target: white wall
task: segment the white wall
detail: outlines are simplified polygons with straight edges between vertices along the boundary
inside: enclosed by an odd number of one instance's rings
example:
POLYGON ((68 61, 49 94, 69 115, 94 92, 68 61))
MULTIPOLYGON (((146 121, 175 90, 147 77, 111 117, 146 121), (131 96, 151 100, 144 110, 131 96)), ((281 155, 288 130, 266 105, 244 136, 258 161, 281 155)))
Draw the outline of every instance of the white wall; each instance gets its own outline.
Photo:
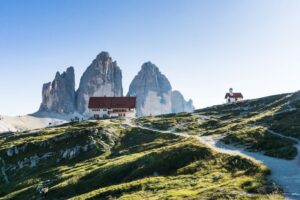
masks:
POLYGON ((228 97, 226 100, 227 103, 232 103, 235 102, 243 100, 243 98, 237 98, 237 101, 236 99, 232 97, 228 97), (229 99, 229 102, 228 101, 229 99))
MULTIPOLYGON (((103 118, 106 114, 109 118, 119 117, 118 113, 112 113, 108 114, 108 111, 112 112, 114 110, 112 109, 90 109, 89 113, 89 117, 92 118, 94 118, 95 115, 99 115, 99 118, 103 118)), ((135 118, 136 116, 136 111, 135 109, 131 109, 131 111, 127 111, 125 114, 125 117, 128 118, 135 118)))

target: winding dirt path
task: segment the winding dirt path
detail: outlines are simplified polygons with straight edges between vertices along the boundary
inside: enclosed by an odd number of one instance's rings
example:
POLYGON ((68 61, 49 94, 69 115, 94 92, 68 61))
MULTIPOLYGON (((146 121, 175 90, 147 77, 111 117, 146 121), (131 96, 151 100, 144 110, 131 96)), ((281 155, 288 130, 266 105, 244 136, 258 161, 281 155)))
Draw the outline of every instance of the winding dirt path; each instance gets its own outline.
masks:
MULTIPOLYGON (((138 127, 144 129, 166 133, 178 135, 184 137, 194 137, 211 148, 218 152, 233 155, 239 155, 248 158, 265 165, 270 169, 272 173, 269 178, 270 180, 275 182, 283 188, 286 199, 291 200, 300 200, 300 142, 293 138, 289 138, 299 142, 295 145, 299 153, 294 160, 286 160, 274 158, 266 156, 261 153, 247 151, 244 149, 225 144, 219 141, 225 135, 200 136, 193 136, 183 133, 178 133, 173 130, 163 131, 151 128, 141 126, 133 124, 131 120, 127 120, 122 124, 134 127, 138 127)), ((278 133, 272 132, 272 133, 282 137, 287 138, 287 137, 278 133)))
MULTIPOLYGON (((283 188, 286 199, 296 200, 300 200, 300 155, 298 154, 296 158, 292 161, 274 158, 264 155, 260 153, 252 152, 247 151, 243 149, 229 145, 223 144, 225 143, 220 142, 221 136, 210 136, 200 137, 198 136, 199 140, 219 152, 225 153, 233 155, 241 155, 255 160, 266 165, 270 169, 272 173, 269 178, 283 188)), ((300 145, 299 142, 296 146, 300 153, 300 145)))
POLYGON ((291 139, 297 143, 295 146, 298 150, 298 154, 294 160, 287 160, 270 157, 258 152, 250 152, 242 148, 235 147, 231 145, 226 145, 220 141, 224 135, 201 136, 197 136, 197 138, 208 146, 219 152, 234 155, 238 155, 245 156, 249 158, 259 162, 267 166, 272 172, 269 179, 273 181, 279 185, 283 188, 286 199, 293 200, 300 200, 300 141, 294 138, 286 136, 276 132, 269 130, 270 133, 283 138, 291 139))

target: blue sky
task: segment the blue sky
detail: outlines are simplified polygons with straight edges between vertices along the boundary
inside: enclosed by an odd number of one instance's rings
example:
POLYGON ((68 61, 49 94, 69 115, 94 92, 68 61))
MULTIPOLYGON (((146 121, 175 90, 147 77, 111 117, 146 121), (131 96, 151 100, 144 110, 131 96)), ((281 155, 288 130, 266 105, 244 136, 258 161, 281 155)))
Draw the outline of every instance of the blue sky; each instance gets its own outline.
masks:
POLYGON ((69 66, 75 66, 77 85, 84 70, 101 51, 109 51, 113 59, 117 61, 123 72, 123 86, 126 94, 130 82, 140 69, 143 62, 151 61, 157 65, 170 81, 174 89, 180 90, 186 98, 192 98, 197 108, 222 103, 226 91, 231 87, 243 93, 246 98, 253 98, 286 92, 292 92, 300 89, 300 1, 296 0, 173 0, 43 0, 0 0, 0 115, 15 115, 31 113, 37 110, 41 101, 41 94, 42 84, 53 79, 56 71, 63 71, 69 66))

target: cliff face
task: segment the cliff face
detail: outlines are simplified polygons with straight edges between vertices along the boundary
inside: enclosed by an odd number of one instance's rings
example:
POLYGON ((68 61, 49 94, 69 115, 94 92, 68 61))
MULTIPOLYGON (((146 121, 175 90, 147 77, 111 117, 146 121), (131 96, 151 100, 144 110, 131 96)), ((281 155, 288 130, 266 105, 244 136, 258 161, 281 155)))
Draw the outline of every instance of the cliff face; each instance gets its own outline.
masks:
POLYGON ((166 76, 162 74, 159 70, 157 66, 150 62, 145 62, 142 66, 140 71, 135 77, 131 83, 129 89, 127 96, 137 96, 137 117, 152 115, 158 115, 171 113, 186 112, 192 112, 194 109, 193 103, 191 100, 187 102, 179 91, 173 91, 170 83, 166 76))
MULTIPOLYGON (((78 90, 75 93, 75 77, 73 67, 68 68, 67 71, 61 74, 58 71, 54 80, 43 85, 42 96, 42 102, 39 111, 47 115, 49 113, 68 114, 77 113, 87 116, 88 112, 88 106, 89 98, 95 96, 123 96, 122 77, 122 71, 115 61, 110 56, 108 52, 101 52, 93 61, 83 74, 81 78, 78 90)), ((182 112, 192 112, 194 109, 192 100, 187 102, 179 91, 173 91, 170 83, 166 76, 162 74, 157 66, 150 62, 147 62, 142 65, 141 69, 130 84, 128 96, 137 96, 137 117, 152 115, 157 115, 182 112)))
POLYGON ((171 99, 172 101, 172 111, 173 113, 188 112, 193 112, 194 110, 193 101, 191 99, 187 101, 185 100, 183 96, 180 92, 175 90, 176 91, 172 91, 171 99))
POLYGON ((116 62, 117 61, 113 61, 108 52, 101 52, 87 69, 81 78, 79 88, 77 91, 76 103, 77 111, 82 114, 86 114, 88 111, 88 103, 89 97, 94 96, 123 96, 122 79, 122 73, 116 62))
POLYGON ((137 116, 157 115, 162 114, 170 113, 172 108, 171 103, 171 93, 172 89, 170 83, 166 77, 159 71, 158 67, 150 62, 147 62, 142 65, 141 69, 135 77, 131 83, 129 89, 127 96, 137 96, 137 116))
POLYGON ((52 82, 46 83, 43 85, 42 94, 42 102, 40 106, 39 112, 50 112, 54 113, 67 114, 72 113, 76 110, 75 105, 75 76, 74 69, 73 67, 69 67, 66 71, 61 74, 57 71, 55 78, 52 82))

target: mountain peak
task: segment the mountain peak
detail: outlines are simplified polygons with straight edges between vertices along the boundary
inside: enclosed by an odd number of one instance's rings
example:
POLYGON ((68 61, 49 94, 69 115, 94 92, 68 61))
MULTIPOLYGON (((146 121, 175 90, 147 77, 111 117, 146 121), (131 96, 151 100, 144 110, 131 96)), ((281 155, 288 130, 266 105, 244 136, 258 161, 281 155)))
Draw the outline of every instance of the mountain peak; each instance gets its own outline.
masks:
POLYGON ((142 65, 142 68, 141 66, 142 70, 154 70, 155 69, 159 71, 158 67, 150 61, 146 62, 142 65))
POLYGON ((74 73, 75 71, 73 66, 71 66, 66 69, 66 73, 74 73))
POLYGON ((103 51, 97 55, 96 60, 99 61, 105 62, 110 61, 112 61, 112 57, 111 59, 109 52, 103 51))
POLYGON ((57 73, 56 71, 55 80, 62 78, 64 78, 68 77, 72 79, 74 76, 75 78, 75 72, 74 67, 71 66, 67 68, 66 71, 65 71, 61 73, 58 71, 57 73))
POLYGON ((66 71, 61 73, 59 72, 56 73, 54 80, 43 85, 42 94, 42 102, 40 107, 39 112, 51 112, 55 113, 66 114, 73 113, 75 110, 75 77, 74 68, 72 67, 68 67, 66 71))
POLYGON ((77 91, 77 95, 76 102, 77 111, 82 114, 87 115, 89 111, 88 106, 89 97, 94 96, 123 96, 122 77, 122 72, 115 60, 114 63, 108 52, 104 51, 97 55, 96 59, 90 64, 82 76, 80 82, 79 87, 77 91))

